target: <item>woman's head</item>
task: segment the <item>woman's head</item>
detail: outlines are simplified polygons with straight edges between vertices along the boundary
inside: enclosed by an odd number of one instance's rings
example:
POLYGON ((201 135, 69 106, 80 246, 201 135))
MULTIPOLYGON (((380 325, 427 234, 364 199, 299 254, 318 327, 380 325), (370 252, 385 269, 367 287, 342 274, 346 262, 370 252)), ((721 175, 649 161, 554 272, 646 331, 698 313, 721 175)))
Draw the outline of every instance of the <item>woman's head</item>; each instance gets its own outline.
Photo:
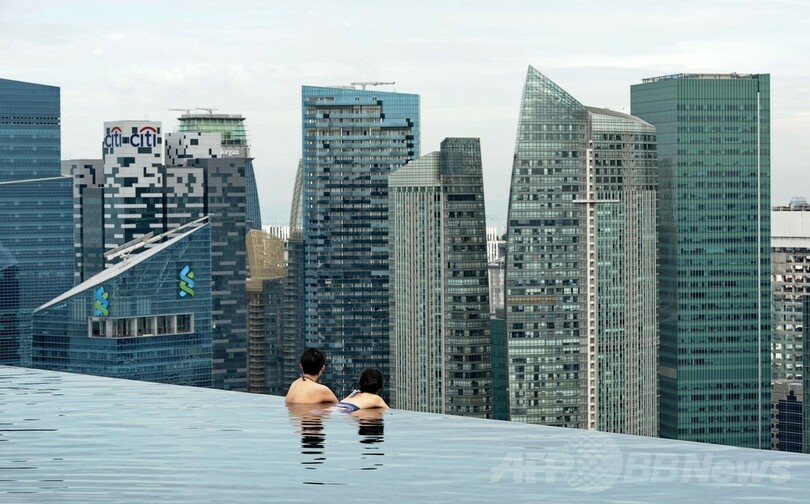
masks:
POLYGON ((360 374, 359 385, 360 392, 366 392, 375 394, 379 394, 383 387, 383 378, 382 373, 377 369, 371 368, 367 368, 360 374))

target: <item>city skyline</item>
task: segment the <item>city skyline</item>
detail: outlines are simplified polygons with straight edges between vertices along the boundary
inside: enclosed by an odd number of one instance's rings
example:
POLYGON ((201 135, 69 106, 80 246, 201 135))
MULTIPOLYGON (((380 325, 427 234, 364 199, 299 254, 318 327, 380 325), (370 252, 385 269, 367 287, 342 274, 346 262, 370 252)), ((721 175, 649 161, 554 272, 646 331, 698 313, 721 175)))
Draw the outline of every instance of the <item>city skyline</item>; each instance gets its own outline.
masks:
POLYGON ((480 137, 489 225, 505 225, 510 171, 516 136, 519 98, 527 65, 537 67, 586 103, 629 113, 630 87, 644 78, 676 73, 771 73, 773 90, 773 204, 786 204, 793 195, 810 196, 810 184, 802 186, 802 139, 810 133, 810 106, 802 99, 809 89, 810 65, 803 56, 810 45, 803 29, 810 17, 810 7, 797 1, 689 1, 660 7, 636 0, 597 6, 580 1, 561 6, 514 2, 498 9, 479 2, 450 2, 439 5, 380 6, 349 2, 341 12, 319 15, 328 3, 245 3, 231 16, 212 15, 221 9, 211 1, 192 4, 145 2, 125 11, 113 4, 94 3, 37 6, 15 1, 0 2, 1 46, 6 78, 62 87, 62 159, 98 157, 101 129, 105 120, 160 120, 168 131, 175 130, 180 112, 167 109, 211 107, 218 113, 241 113, 250 132, 263 218, 267 224, 286 224, 300 151, 299 93, 301 85, 347 85, 355 81, 395 81, 397 85, 368 88, 419 94, 422 98, 423 142, 435 146, 446 136, 480 137))

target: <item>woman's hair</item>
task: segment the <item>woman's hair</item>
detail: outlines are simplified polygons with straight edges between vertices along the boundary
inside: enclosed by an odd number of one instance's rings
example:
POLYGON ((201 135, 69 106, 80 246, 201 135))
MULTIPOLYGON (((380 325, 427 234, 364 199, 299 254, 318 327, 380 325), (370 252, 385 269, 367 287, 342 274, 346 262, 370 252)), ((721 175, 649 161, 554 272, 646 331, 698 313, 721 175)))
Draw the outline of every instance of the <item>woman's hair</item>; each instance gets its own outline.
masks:
POLYGON ((365 392, 377 394, 383 389, 383 375, 378 369, 370 368, 365 368, 360 376, 359 383, 359 388, 361 392, 365 392))
POLYGON ((322 352, 315 348, 307 348, 302 354, 300 362, 303 373, 311 375, 317 375, 325 363, 325 357, 322 352))

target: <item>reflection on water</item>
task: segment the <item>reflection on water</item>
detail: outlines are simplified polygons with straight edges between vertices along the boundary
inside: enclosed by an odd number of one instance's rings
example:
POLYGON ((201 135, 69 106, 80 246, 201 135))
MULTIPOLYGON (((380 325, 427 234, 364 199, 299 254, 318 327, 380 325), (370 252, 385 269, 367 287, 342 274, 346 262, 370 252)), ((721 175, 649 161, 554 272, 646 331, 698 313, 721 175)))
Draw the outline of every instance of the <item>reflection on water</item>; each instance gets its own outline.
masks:
POLYGON ((384 440, 384 433, 383 410, 375 409, 370 410, 359 410, 351 415, 358 423, 358 433, 360 436, 360 443, 364 445, 364 449, 361 458, 369 461, 373 464, 369 467, 362 467, 362 470, 376 470, 383 466, 381 459, 374 458, 369 460, 368 457, 379 457, 384 455, 381 444, 384 440))
POLYGON ((301 453, 306 457, 301 463, 308 469, 315 469, 315 466, 324 463, 325 435, 323 421, 323 412, 314 408, 313 405, 305 404, 288 404, 287 406, 290 413, 290 417, 293 422, 298 424, 301 437, 301 453))
MULTIPOLYGON (((328 408, 310 404, 288 404, 289 417, 297 432, 301 437, 301 453, 303 457, 301 463, 307 469, 313 470, 326 463, 326 429, 332 426, 333 432, 330 436, 331 441, 330 445, 334 458, 344 460, 356 456, 356 449, 353 449, 351 439, 345 429, 348 425, 355 424, 360 437, 359 441, 362 447, 360 458, 363 462, 360 470, 376 470, 383 466, 380 456, 384 455, 381 444, 384 440, 384 424, 383 419, 384 411, 376 409, 359 410, 350 414, 334 411, 328 408)), ((342 484, 305 481, 304 484, 342 484)))

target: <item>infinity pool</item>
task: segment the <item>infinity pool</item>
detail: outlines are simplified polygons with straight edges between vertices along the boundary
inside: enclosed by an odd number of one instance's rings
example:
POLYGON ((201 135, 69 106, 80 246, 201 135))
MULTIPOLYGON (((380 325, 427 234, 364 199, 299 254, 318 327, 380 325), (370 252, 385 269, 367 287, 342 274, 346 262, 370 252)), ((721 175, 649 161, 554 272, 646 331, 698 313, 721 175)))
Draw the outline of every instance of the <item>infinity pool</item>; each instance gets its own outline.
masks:
POLYGON ((0 366, 0 503, 78 502, 206 502, 229 503, 328 501, 337 502, 703 502, 750 501, 806 502, 810 489, 810 456, 483 420, 391 410, 358 416, 322 411, 310 406, 287 408, 280 397, 256 395, 164 385, 0 366))

